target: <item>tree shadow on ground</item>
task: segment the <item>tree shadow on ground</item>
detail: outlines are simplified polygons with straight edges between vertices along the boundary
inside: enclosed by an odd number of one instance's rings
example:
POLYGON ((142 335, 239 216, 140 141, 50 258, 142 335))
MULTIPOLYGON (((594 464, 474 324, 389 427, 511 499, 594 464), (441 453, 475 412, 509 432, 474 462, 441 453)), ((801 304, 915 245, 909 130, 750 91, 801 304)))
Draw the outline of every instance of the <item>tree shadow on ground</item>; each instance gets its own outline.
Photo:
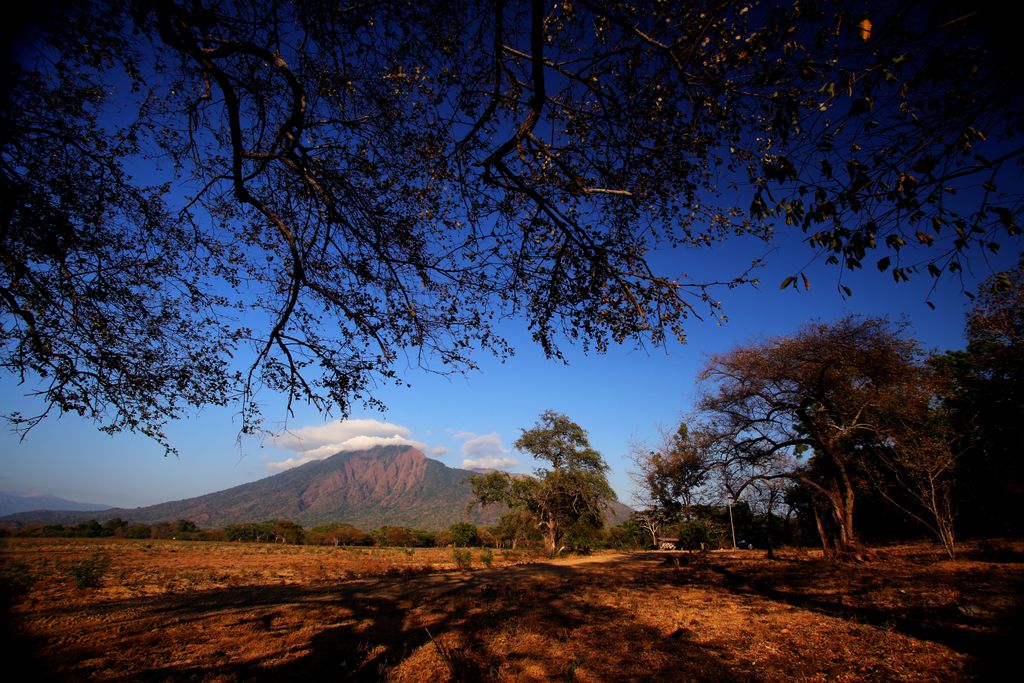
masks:
MULTIPOLYGON (((846 566, 808 560, 793 562, 749 561, 738 556, 641 553, 637 555, 481 570, 274 585, 241 586, 113 600, 86 605, 74 617, 74 627, 51 637, 40 652, 57 680, 188 680, 221 681, 346 679, 351 681, 492 680, 566 680, 667 681, 686 680, 739 681, 757 678, 755 665, 743 660, 744 646, 725 638, 716 642, 680 612, 676 621, 649 619, 642 599, 694 595, 713 604, 716 592, 760 598, 933 641, 975 658, 974 676, 984 678, 1013 653, 1007 640, 1020 634, 1020 617, 1008 622, 1007 611, 964 614, 955 603, 925 600, 930 587, 954 586, 988 609, 997 595, 1019 600, 1019 574, 997 571, 941 577, 895 569, 886 564, 846 566), (912 595, 898 605, 878 601, 882 591, 898 594, 903 588, 912 595)), ((776 675, 791 668, 795 676, 816 665, 813 657, 804 662, 780 662, 776 675)), ((42 621, 59 621, 68 611, 56 605, 37 612, 42 621)))
MULTIPOLYGON (((685 627, 668 635, 638 621, 627 610, 590 604, 587 592, 605 588, 607 581, 630 581, 630 572, 620 571, 631 560, 616 558, 602 565, 596 576, 594 567, 540 564, 469 572, 444 572, 410 577, 366 579, 316 585, 245 586, 104 602, 91 606, 78 634, 79 644, 68 644, 52 672, 57 679, 164 681, 316 680, 339 678, 350 681, 381 681, 407 660, 423 663, 407 680, 491 681, 509 677, 530 680, 573 680, 582 670, 601 680, 670 681, 689 679, 728 681, 748 680, 732 668, 727 648, 697 642, 685 627), (225 630, 233 641, 215 649, 201 634, 225 630), (120 646, 137 650, 114 653, 120 646), (512 638, 493 637, 508 631, 512 638)), ((41 618, 57 618, 63 611, 56 606, 41 618)))
POLYGON ((1019 572, 1002 571, 998 566, 966 573, 948 571, 904 572, 886 562, 840 563, 808 559, 791 562, 746 562, 730 558, 693 562, 689 579, 720 586, 733 593, 754 596, 850 621, 893 630, 914 638, 938 643, 973 658, 972 678, 1003 679, 1008 667, 1016 668, 1017 646, 1024 634, 1024 581, 1019 572), (887 593, 896 599, 882 600, 879 593, 887 593))

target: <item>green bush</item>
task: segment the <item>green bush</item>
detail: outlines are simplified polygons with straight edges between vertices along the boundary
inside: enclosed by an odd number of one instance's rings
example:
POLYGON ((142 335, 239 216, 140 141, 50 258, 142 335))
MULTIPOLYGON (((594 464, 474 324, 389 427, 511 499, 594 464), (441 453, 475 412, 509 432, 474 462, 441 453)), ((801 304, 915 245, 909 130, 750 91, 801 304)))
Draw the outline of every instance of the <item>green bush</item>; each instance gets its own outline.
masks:
POLYGON ((453 551, 453 559, 457 569, 470 569, 472 566, 472 554, 470 550, 454 548, 453 551))
POLYGON ((480 553, 480 561, 483 565, 487 567, 491 567, 493 562, 493 551, 489 548, 484 548, 480 553))
POLYGON ((68 573, 79 588, 87 588, 99 586, 102 578, 109 570, 111 565, 111 558, 106 555, 97 554, 87 560, 83 560, 72 565, 68 569, 68 573))

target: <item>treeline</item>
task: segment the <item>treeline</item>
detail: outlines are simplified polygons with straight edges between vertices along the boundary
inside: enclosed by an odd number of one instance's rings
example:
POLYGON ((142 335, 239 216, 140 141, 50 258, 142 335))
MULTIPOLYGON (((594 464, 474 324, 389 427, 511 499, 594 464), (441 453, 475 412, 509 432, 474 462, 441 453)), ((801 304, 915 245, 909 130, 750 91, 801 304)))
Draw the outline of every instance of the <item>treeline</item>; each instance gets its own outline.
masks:
POLYGON ((636 478, 644 501, 638 520, 654 539, 708 516, 700 512, 700 504, 741 503, 757 511, 763 520, 762 534, 767 547, 787 535, 809 543, 816 539, 828 557, 861 557, 862 542, 901 540, 931 535, 953 558, 958 538, 1024 535, 1018 501, 1024 489, 1024 461, 1019 456, 1024 408, 1024 258, 1015 270, 992 277, 979 293, 966 323, 966 350, 927 354, 903 323, 852 315, 831 323, 809 323, 793 334, 758 341, 712 356, 699 376, 698 400, 675 432, 666 434, 658 447, 635 447, 636 478), (796 522, 794 526, 772 523, 778 519, 796 522))
POLYGON ((139 539, 215 540, 226 540, 223 531, 199 528, 197 524, 190 520, 180 519, 173 522, 162 522, 151 524, 134 523, 118 518, 112 518, 101 523, 92 519, 73 525, 48 524, 44 525, 31 524, 16 528, 8 527, 0 528, 0 535, 9 535, 23 537, 66 537, 98 538, 109 537, 139 539))
MULTIPOLYGON (((539 529, 520 513, 511 511, 496 526, 478 526, 468 522, 457 523, 442 531, 433 531, 404 526, 385 525, 369 531, 341 522, 305 528, 290 520, 279 519, 229 525, 221 529, 204 529, 187 519, 151 524, 133 523, 117 518, 102 522, 90 520, 73 525, 29 525, 19 528, 0 528, 0 534, 21 537, 155 539, 344 546, 420 548, 443 547, 488 547, 539 551, 545 549, 539 529)), ((592 530, 584 536, 571 530, 564 536, 565 549, 578 552, 600 549, 632 550, 649 548, 655 544, 644 529, 638 516, 634 515, 620 525, 592 530)), ((679 548, 708 548, 731 547, 731 528, 726 507, 706 506, 695 512, 690 521, 679 529, 665 529, 665 535, 679 538, 679 548)), ((754 546, 764 547, 764 518, 753 513, 747 505, 741 503, 733 509, 734 526, 737 537, 754 546)), ((796 533, 787 533, 787 538, 796 538, 800 531, 794 523, 777 520, 780 529, 784 524, 796 533)))
POLYGON ((118 517, 102 522, 92 519, 74 525, 46 524, 31 524, 18 527, 0 525, 0 535, 23 537, 159 539, 349 546, 405 547, 427 547, 522 546, 539 537, 517 530, 508 533, 512 527, 508 524, 503 527, 480 527, 468 522, 457 523, 442 531, 431 531, 405 526, 382 526, 367 532, 350 524, 339 522, 305 528, 291 520, 279 519, 233 524, 220 529, 203 529, 192 521, 183 519, 152 524, 132 523, 118 517))

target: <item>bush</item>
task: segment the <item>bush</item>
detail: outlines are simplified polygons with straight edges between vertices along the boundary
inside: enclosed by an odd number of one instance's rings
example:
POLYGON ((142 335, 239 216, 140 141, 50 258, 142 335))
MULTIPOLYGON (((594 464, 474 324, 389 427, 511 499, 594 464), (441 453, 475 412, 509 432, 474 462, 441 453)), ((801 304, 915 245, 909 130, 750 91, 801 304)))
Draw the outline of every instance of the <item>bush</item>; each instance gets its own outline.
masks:
POLYGON ((486 548, 481 551, 480 556, 480 562, 485 566, 489 568, 493 565, 493 553, 490 548, 486 548))
POLYGON ((0 608, 13 603, 31 588, 38 578, 27 563, 15 561, 6 561, 0 564, 0 608))
POLYGON ((102 578, 108 571, 111 565, 111 560, 109 556, 97 554, 89 559, 78 562, 72 565, 68 568, 68 572, 71 577, 79 588, 89 588, 99 586, 102 578))
POLYGON ((151 529, 149 525, 141 524, 131 524, 127 526, 119 528, 115 533, 119 536, 130 539, 146 539, 151 538, 151 529))
POLYGON ((471 569, 472 565, 472 551, 455 548, 453 550, 453 559, 457 569, 471 569))

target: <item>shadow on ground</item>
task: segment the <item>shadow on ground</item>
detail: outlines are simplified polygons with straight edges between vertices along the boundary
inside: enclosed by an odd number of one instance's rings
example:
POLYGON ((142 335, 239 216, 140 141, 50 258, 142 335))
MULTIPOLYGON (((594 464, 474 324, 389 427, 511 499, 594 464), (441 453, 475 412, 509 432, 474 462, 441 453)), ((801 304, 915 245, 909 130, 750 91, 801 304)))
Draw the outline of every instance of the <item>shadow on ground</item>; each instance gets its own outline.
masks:
MULTIPOLYGON (((704 638, 685 623, 653 622, 638 618, 636 599, 699 592, 713 608, 715 594, 767 601, 898 632, 942 645, 973 658, 972 677, 992 676, 1013 654, 1021 633, 1020 573, 977 570, 910 571, 890 563, 839 565, 811 560, 773 562, 739 554, 638 553, 573 564, 537 564, 468 572, 449 572, 326 583, 236 587, 101 602, 86 607, 73 632, 36 645, 56 680, 219 681, 344 679, 353 681, 402 680, 573 680, 585 672, 589 679, 625 681, 740 681, 761 679, 755 666, 739 659, 733 641, 704 638), (929 599, 936 590, 947 598, 929 599)), ((56 606, 37 615, 42 622, 59 620, 67 612, 56 606)), ((28 653, 31 644, 14 634, 9 642, 28 653)))

